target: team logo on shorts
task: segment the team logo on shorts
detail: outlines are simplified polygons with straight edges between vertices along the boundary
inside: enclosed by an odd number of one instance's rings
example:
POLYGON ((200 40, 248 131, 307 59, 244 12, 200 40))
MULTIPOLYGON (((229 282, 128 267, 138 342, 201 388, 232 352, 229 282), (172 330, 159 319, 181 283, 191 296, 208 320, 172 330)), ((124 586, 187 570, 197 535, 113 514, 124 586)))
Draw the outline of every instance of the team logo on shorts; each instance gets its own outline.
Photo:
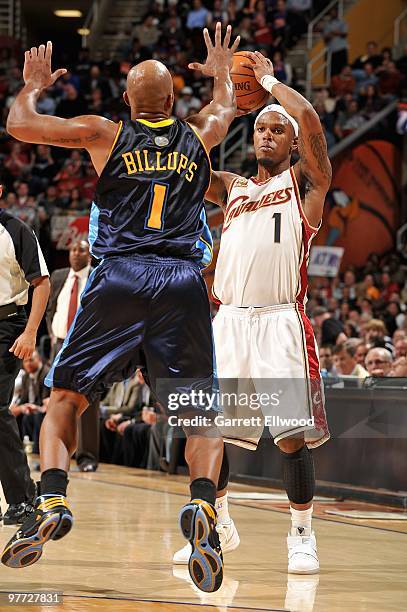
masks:
POLYGON ((154 140, 154 141, 157 146, 163 147, 168 145, 169 143, 169 139, 164 136, 156 136, 154 140))

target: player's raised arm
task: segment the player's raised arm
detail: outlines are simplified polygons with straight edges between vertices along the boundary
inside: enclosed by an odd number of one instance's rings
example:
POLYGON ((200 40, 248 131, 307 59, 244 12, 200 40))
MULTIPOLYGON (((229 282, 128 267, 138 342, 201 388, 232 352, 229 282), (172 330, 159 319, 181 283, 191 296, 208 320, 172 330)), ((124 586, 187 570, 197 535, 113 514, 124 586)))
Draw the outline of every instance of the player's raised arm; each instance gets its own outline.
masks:
POLYGON ((297 178, 304 193, 304 211, 311 225, 318 226, 322 216, 325 195, 329 188, 332 174, 330 161, 328 157, 326 141, 318 115, 311 104, 300 94, 293 89, 278 81, 274 76, 273 66, 271 61, 259 52, 249 54, 253 63, 246 63, 254 70, 256 78, 261 85, 274 96, 290 115, 296 119, 299 125, 298 148, 300 160, 294 167, 297 178))
POLYGON ((117 124, 103 117, 92 115, 81 116, 70 119, 65 119, 52 116, 42 115, 36 112, 36 103, 41 91, 53 85, 56 80, 65 73, 66 69, 51 70, 52 42, 46 44, 25 52, 25 59, 23 75, 25 84, 12 105, 7 120, 7 132, 15 138, 26 142, 76 148, 84 148, 89 151, 97 171, 102 169, 107 158, 117 131, 117 124))
POLYGON ((228 129, 236 114, 237 109, 234 88, 230 75, 234 53, 239 45, 240 37, 238 36, 230 48, 231 26, 228 26, 222 45, 221 24, 217 22, 215 32, 215 45, 213 45, 207 29, 204 29, 204 37, 208 53, 205 64, 193 63, 189 64, 189 68, 202 71, 204 75, 213 77, 214 81, 212 102, 206 106, 196 115, 189 117, 187 121, 196 129, 208 150, 219 144, 227 134, 228 129))

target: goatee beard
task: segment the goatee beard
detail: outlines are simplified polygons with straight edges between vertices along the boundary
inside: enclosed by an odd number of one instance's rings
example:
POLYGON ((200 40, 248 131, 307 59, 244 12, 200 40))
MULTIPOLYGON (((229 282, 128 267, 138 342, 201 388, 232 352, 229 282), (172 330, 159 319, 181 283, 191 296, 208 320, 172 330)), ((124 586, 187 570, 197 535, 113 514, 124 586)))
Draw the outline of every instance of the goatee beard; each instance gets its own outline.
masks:
POLYGON ((263 158, 257 160, 260 167, 261 165, 265 170, 269 172, 272 171, 275 166, 276 165, 274 161, 269 158, 263 158))

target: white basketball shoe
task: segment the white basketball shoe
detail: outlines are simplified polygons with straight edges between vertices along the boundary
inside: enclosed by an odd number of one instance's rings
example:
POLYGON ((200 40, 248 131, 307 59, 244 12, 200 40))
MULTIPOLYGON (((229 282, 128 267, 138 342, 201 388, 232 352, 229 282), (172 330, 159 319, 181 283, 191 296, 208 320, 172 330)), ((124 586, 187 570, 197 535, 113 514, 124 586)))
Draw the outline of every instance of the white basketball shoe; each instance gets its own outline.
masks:
MULTIPOLYGON (((239 534, 232 519, 230 524, 216 523, 216 529, 219 535, 220 543, 223 554, 233 551, 239 546, 240 542, 239 534)), ((176 552, 173 557, 173 563, 180 565, 188 564, 189 559, 192 551, 191 544, 188 542, 185 546, 176 552)))
POLYGON ((287 538, 288 556, 288 572, 294 574, 314 574, 319 572, 319 564, 315 534, 312 532, 308 535, 302 535, 297 528, 297 535, 288 534, 287 538))

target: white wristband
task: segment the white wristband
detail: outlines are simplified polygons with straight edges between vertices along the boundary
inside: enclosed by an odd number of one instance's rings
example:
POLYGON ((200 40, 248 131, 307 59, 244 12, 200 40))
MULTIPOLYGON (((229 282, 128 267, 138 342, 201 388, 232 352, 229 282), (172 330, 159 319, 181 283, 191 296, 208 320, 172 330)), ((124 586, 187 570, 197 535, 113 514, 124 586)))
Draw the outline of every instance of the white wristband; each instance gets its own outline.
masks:
POLYGON ((270 93, 272 93, 272 89, 274 85, 281 83, 278 79, 273 76, 269 75, 264 75, 261 79, 260 83, 263 88, 270 93))

